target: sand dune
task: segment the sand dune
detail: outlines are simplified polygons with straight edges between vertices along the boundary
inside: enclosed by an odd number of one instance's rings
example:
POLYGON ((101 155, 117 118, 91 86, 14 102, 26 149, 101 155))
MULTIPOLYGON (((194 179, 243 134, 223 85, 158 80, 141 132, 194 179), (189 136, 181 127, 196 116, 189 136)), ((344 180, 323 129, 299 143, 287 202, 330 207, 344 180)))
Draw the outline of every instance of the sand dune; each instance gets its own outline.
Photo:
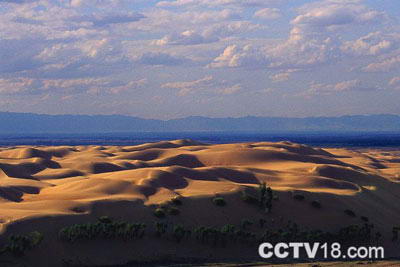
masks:
MULTIPOLYGON (((238 224, 243 217, 254 217, 259 211, 247 208, 240 199, 241 193, 256 188, 262 181, 273 188, 279 198, 270 217, 285 220, 295 219, 299 224, 313 229, 336 230, 340 225, 355 223, 357 219, 351 218, 342 212, 346 209, 354 210, 358 216, 368 217, 387 237, 391 234, 392 226, 400 224, 400 152, 396 151, 329 149, 314 148, 289 142, 270 143, 266 142, 216 145, 209 145, 190 140, 176 140, 167 142, 151 143, 134 146, 18 147, 0 148, 0 222, 2 234, 0 241, 11 233, 28 231, 38 229, 51 236, 42 245, 41 250, 49 250, 55 253, 62 248, 54 233, 70 222, 83 222, 104 215, 147 222, 154 221, 153 210, 175 196, 184 197, 186 202, 181 211, 181 215, 170 220, 191 224, 222 225, 228 222, 238 224), (306 201, 318 200, 323 207, 320 211, 291 198, 296 192, 304 195, 306 201), (223 212, 212 204, 210 198, 223 195, 229 203, 223 212)), ((121 254, 124 249, 118 244, 107 256, 102 256, 90 263, 121 263, 137 259, 129 254, 121 254)), ((64 251, 62 257, 71 258, 94 253, 85 245, 81 253, 73 248, 70 254, 64 251)), ((400 256, 398 246, 388 242, 388 252, 393 256, 400 256)), ((57 259, 32 260, 37 264, 51 264, 55 266, 60 263, 57 259)), ((154 257, 153 253, 145 252, 139 258, 145 260, 154 257)), ((182 255, 194 257, 190 252, 182 249, 182 255)), ((143 252, 150 246, 149 241, 143 245, 143 252)), ((34 255, 28 255, 28 262, 33 259, 34 255)), ((154 246, 161 250, 165 244, 154 246)), ((98 249, 105 249, 102 242, 98 249)), ((208 257, 205 251, 200 257, 208 257)))

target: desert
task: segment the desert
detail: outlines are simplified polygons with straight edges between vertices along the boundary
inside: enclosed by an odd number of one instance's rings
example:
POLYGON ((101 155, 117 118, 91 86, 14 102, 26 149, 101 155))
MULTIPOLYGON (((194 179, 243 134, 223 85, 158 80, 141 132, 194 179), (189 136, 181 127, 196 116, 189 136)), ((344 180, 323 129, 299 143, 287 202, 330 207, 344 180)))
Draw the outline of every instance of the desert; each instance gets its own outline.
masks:
MULTIPOLYGON (((258 142, 223 144, 207 144, 187 139, 142 144, 133 146, 20 146, 0 148, 0 243, 1 247, 0 266, 142 266, 149 264, 220 262, 262 262, 256 248, 265 240, 337 240, 357 245, 373 244, 385 247, 385 259, 400 257, 400 204, 400 149, 364 149, 320 148, 288 142, 258 142)), ((276 258, 264 263, 277 263, 276 258)))

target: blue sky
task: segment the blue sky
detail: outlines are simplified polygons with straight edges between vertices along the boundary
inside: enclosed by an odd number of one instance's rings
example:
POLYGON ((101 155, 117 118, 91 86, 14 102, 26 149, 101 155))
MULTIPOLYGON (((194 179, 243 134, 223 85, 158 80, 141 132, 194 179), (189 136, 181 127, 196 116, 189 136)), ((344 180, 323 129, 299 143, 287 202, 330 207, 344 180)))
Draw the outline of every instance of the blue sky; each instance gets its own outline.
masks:
POLYGON ((378 114, 383 113, 400 114, 400 23, 397 17, 400 12, 398 0, 220 0, 174 0, 164 1, 142 0, 63 0, 59 1, 11 0, 0 0, 0 111, 6 111, 57 114, 123 114, 149 118, 167 119, 196 115, 213 117, 270 116, 298 117, 311 116, 336 116, 348 114, 378 114))

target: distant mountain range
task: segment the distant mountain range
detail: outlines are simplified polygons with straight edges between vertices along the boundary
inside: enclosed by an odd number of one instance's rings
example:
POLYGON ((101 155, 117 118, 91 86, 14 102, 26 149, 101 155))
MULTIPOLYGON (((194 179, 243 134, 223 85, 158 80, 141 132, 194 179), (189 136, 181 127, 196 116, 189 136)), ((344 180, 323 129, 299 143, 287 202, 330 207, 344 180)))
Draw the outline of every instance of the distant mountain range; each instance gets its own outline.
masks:
POLYGON ((28 113, 22 113, 0 112, 0 134, 13 134, 50 133, 105 133, 128 132, 168 132, 191 131, 249 131, 272 132, 303 131, 330 131, 334 132, 349 131, 400 131, 400 116, 396 115, 361 115, 334 117, 318 117, 296 118, 270 117, 260 117, 250 116, 238 118, 213 118, 194 116, 178 119, 166 120, 144 119, 135 117, 120 115, 48 115, 28 113))

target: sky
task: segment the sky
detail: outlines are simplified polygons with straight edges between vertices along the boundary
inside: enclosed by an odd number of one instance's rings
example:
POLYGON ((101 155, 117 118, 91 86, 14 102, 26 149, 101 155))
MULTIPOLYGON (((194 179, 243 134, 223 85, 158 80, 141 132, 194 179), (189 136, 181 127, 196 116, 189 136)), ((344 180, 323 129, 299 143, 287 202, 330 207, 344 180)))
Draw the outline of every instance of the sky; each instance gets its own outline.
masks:
POLYGON ((320 116, 336 116, 358 114, 400 114, 400 5, 398 0, 172 0, 165 1, 144 0, 0 0, 0 111, 52 114, 123 114, 145 118, 168 119, 192 116, 225 117, 264 116, 295 117, 320 116))

